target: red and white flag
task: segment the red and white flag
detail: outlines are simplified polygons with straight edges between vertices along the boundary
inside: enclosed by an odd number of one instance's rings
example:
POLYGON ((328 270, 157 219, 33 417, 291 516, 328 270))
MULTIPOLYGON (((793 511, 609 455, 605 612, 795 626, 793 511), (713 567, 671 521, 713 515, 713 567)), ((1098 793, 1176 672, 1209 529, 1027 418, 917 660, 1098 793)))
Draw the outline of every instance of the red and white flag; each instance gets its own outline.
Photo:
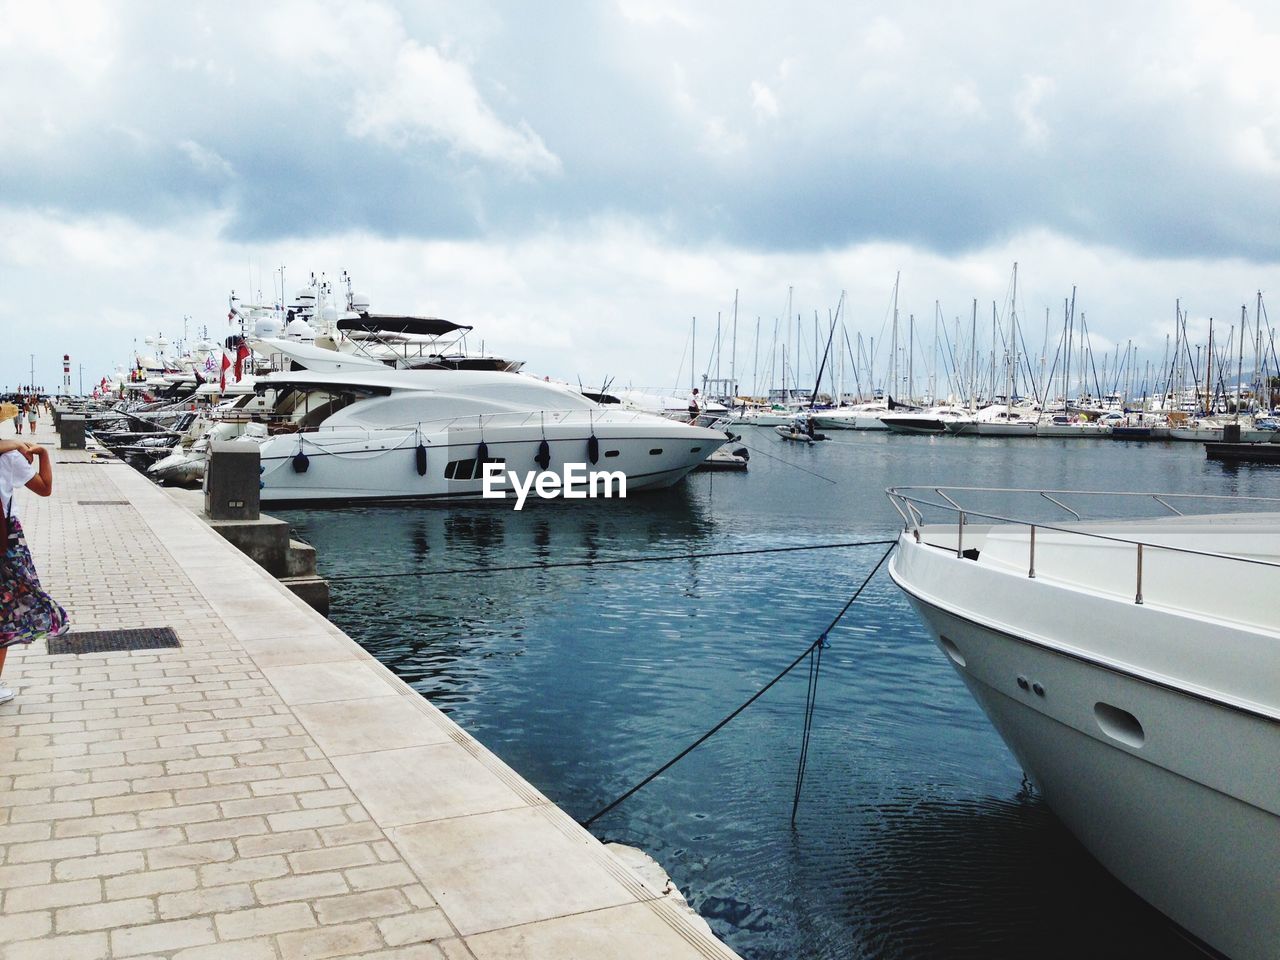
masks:
POLYGON ((220 391, 226 391, 226 384, 227 372, 232 366, 231 359, 225 347, 222 351, 220 374, 220 391))
POLYGON ((240 383, 244 370, 244 363, 251 357, 251 352, 245 341, 241 339, 237 347, 235 363, 234 367, 235 381, 240 383))

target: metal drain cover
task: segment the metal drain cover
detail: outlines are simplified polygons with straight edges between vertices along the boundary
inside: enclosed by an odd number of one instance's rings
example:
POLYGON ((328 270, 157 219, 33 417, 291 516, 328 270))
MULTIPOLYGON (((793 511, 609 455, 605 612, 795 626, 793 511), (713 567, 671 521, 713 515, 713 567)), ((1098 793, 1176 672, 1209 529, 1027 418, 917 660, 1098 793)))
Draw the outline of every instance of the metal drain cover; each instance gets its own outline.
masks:
POLYGON ((130 501, 124 500, 78 500, 76 504, 84 506, 128 505, 130 501))
POLYGON ((48 654, 56 655, 130 651, 181 647, 180 641, 171 627, 71 632, 59 638, 49 639, 48 644, 48 654))

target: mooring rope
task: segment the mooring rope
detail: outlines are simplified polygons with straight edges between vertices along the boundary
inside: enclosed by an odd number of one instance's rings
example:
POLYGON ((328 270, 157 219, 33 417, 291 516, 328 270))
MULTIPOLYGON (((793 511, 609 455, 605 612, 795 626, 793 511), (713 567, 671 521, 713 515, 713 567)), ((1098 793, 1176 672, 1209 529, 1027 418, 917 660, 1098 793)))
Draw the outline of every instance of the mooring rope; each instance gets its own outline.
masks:
POLYGON ((774 455, 750 445, 739 439, 737 443, 742 446, 755 453, 774 460, 834 485, 838 484, 837 480, 830 478, 801 466, 789 460, 774 455))
MULTIPOLYGON (((617 807, 712 737, 788 674, 816 650, 827 644, 828 635, 858 598, 893 550, 896 541, 872 541, 862 545, 881 545, 888 543, 887 549, 857 589, 821 634, 798 656, 778 674, 709 730, 675 756, 628 790, 580 824, 586 828, 604 815, 617 807)), ((793 823, 798 804, 808 750, 809 736, 812 726, 813 704, 816 699, 818 662, 811 665, 811 676, 800 762, 792 814, 793 823)))
POLYGON ((841 542, 766 548, 644 556, 624 558, 609 558, 466 568, 456 568, 326 576, 330 582, 347 582, 360 580, 458 575, 601 566, 698 559, 849 548, 878 545, 893 545, 897 540, 873 540, 871 541, 841 542))

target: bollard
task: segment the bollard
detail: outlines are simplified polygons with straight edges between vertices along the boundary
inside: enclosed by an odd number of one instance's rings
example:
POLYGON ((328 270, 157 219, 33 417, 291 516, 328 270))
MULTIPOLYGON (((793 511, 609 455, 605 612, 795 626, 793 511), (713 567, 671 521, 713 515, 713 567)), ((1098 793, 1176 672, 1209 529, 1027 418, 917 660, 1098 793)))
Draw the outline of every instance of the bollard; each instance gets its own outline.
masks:
POLYGON ((205 512, 209 520, 258 520, 260 511, 260 449, 258 444, 244 441, 214 441, 210 445, 203 484, 205 512))
POLYGON ((85 450, 86 446, 85 417, 76 415, 65 415, 61 417, 59 429, 60 441, 60 449, 69 450, 85 450))

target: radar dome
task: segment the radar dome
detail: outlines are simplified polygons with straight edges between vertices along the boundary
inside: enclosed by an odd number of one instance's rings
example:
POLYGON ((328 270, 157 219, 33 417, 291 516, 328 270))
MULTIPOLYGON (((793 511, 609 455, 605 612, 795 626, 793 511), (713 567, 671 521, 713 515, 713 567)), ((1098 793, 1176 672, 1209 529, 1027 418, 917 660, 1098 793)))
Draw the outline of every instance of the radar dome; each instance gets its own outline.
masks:
MULTIPOLYGON (((278 317, 272 314, 266 314, 256 319, 254 326, 254 335, 259 338, 278 338, 284 329, 284 324, 278 317)), ((302 321, 293 321, 297 323, 302 321)))
POLYGON ((370 308, 370 301, 367 294, 357 293, 352 295, 352 309, 359 313, 368 313, 370 308))
POLYGON ((301 319, 294 319, 285 326, 283 332, 284 339, 306 342, 314 341, 315 337, 315 332, 311 326, 301 319))

